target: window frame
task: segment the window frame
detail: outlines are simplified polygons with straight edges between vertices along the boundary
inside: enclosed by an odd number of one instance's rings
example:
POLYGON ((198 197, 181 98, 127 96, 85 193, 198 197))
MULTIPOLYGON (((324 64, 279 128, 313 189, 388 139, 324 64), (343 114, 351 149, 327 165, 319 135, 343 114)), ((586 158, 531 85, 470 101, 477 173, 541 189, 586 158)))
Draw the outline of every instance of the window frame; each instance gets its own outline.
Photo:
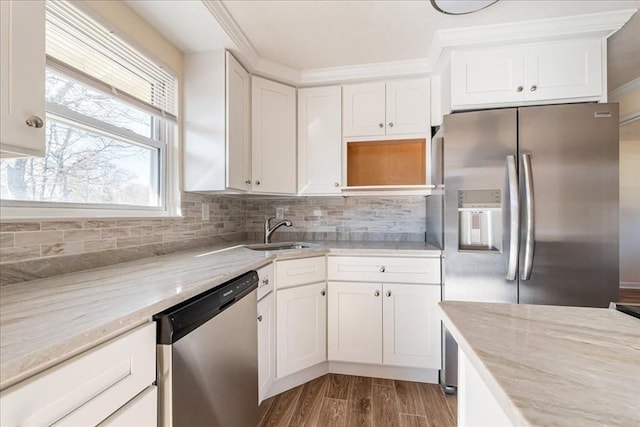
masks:
MULTIPOLYGON (((159 139, 150 138, 74 111, 63 105, 46 102, 46 113, 48 117, 55 117, 75 127, 83 128, 112 137, 125 142, 152 147, 158 149, 158 206, 145 206, 117 204, 49 202, 39 201, 25 201, 0 199, 0 219, 5 220, 28 219, 81 218, 101 218, 162 217, 181 217, 179 179, 180 172, 179 161, 179 149, 180 121, 176 116, 163 111, 158 115, 158 109, 113 88, 105 82, 84 73, 52 57, 47 56, 46 68, 67 78, 95 90, 112 95, 117 100, 152 115, 152 131, 159 139)), ((180 81, 175 73, 126 37, 118 37, 132 49, 170 74, 175 80, 176 101, 179 97, 180 81)), ((89 13, 83 6, 79 10, 94 20, 93 14, 89 13)), ((103 24, 99 18, 95 21, 103 24)))

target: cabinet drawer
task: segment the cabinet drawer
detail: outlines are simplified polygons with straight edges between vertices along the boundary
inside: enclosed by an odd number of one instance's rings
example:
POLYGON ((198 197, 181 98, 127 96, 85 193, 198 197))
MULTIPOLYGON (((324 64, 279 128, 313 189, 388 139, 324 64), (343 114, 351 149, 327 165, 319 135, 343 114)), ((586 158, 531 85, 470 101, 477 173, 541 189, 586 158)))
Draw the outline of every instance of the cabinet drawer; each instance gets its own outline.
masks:
POLYGON ((12 387, 0 393, 1 410, 0 421, 1 426, 32 425, 54 425, 64 426, 95 425, 104 420, 147 387, 155 380, 155 323, 149 323, 75 357, 36 376, 12 387))
POLYGON ((328 259, 328 280, 382 282, 396 282, 426 284, 440 284, 440 258, 432 258, 368 257, 330 257, 328 259))
POLYGON ((319 257, 280 261, 276 261, 276 277, 278 289, 324 281, 326 278, 326 263, 324 255, 319 257))
POLYGON ((158 411, 157 400, 157 386, 150 386, 103 422, 97 427, 129 427, 133 426, 140 427, 157 427, 157 415, 158 411))
POLYGON ((257 270, 259 280, 257 294, 257 299, 259 300, 272 291, 274 287, 275 278, 274 277, 274 270, 273 263, 271 263, 257 270))

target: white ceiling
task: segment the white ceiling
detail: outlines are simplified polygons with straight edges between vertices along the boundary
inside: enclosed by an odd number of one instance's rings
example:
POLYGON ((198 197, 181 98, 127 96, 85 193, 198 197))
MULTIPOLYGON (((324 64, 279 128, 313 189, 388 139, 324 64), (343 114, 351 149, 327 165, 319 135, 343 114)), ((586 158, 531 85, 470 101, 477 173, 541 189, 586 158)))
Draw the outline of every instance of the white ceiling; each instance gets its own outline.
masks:
POLYGON ((253 55, 273 69, 280 67, 284 70, 313 71, 375 63, 396 63, 427 58, 437 31, 442 30, 561 17, 626 9, 640 9, 640 0, 592 0, 588 1, 566 0, 501 0, 487 8, 471 14, 454 16, 441 14, 433 9, 428 0, 247 0, 124 0, 128 5, 186 53, 222 48, 238 51, 250 49, 253 55), (239 47, 238 37, 231 37, 221 28, 212 9, 223 12, 241 35, 245 45, 239 47))

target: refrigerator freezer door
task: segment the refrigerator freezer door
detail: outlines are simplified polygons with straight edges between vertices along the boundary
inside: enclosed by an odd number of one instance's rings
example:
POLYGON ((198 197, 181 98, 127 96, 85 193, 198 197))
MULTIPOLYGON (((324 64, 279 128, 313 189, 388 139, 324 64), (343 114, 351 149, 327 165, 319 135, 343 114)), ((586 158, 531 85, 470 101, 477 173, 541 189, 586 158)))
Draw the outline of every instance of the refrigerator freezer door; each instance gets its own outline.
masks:
POLYGON ((530 275, 520 279, 519 302, 529 304, 573 305, 603 307, 617 300, 619 283, 618 258, 618 161, 619 153, 618 130, 618 104, 569 104, 564 105, 520 108, 519 113, 520 184, 521 202, 521 245, 519 265, 522 273, 527 273, 526 268, 532 260, 530 275), (523 161, 529 154, 531 185, 527 185, 523 161), (532 219, 535 224, 531 241, 527 234, 527 225, 532 219), (533 206, 533 216, 527 214, 527 206, 533 206))
POLYGON ((511 240, 509 234, 511 222, 511 207, 508 180, 508 156, 515 156, 517 147, 517 109, 503 109, 447 115, 444 119, 445 221, 445 268, 443 294, 445 300, 504 302, 517 303, 517 279, 507 280, 511 240), (500 229, 499 243, 483 249, 479 244, 476 250, 460 241, 464 235, 460 229, 465 223, 464 218, 468 215, 469 209, 483 214, 474 216, 495 218, 486 228, 493 230, 500 229), (492 201, 500 203, 483 203, 492 201))

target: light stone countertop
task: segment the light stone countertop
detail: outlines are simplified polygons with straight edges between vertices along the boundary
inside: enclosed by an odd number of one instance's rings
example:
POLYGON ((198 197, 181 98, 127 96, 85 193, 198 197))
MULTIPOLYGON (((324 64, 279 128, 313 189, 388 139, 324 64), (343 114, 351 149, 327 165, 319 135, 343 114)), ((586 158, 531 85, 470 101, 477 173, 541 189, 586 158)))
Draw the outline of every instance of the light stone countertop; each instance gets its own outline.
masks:
POLYGON ((595 426, 609 425, 622 426, 640 425, 640 320, 612 309, 447 301, 439 304, 444 323, 506 414, 514 425, 595 426))
POLYGON ((440 251, 419 242, 354 242, 350 241, 316 242, 317 248, 274 252, 249 250, 241 245, 255 242, 223 243, 210 247, 143 259, 54 277, 7 285, 0 287, 0 389, 6 388, 149 320, 153 315, 248 271, 259 268, 273 260, 326 254, 377 255, 422 256, 440 256, 440 251))

